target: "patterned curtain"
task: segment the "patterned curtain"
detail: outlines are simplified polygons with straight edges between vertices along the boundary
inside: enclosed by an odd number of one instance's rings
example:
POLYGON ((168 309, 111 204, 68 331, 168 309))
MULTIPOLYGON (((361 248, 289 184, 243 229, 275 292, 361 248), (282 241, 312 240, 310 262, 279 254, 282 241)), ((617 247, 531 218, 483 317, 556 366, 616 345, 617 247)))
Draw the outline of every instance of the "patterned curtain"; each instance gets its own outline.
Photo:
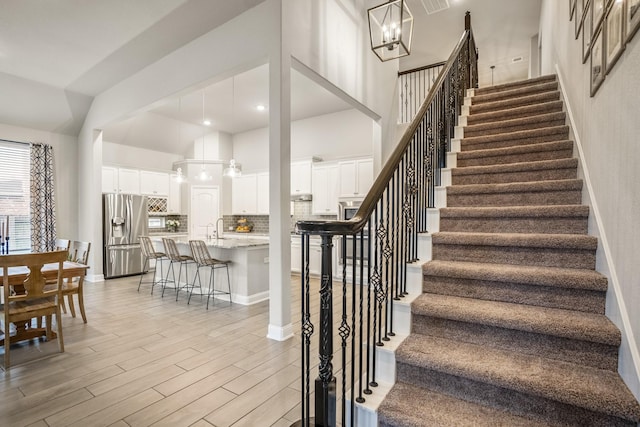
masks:
POLYGON ((55 249, 56 233, 53 160, 53 150, 50 145, 38 143, 32 143, 30 154, 30 202, 31 224, 31 247, 33 252, 43 252, 55 249))

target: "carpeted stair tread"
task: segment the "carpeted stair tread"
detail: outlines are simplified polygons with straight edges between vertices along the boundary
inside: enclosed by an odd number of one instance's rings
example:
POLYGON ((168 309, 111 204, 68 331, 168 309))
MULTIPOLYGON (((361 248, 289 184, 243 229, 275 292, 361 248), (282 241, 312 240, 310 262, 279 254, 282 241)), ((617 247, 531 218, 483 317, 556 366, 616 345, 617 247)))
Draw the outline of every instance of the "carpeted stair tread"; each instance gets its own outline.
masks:
POLYGON ((482 94, 484 93, 475 94, 472 98, 472 105, 474 105, 506 99, 510 99, 523 96, 544 92, 556 91, 558 89, 558 85, 557 81, 551 81, 547 82, 542 82, 538 84, 530 84, 522 86, 510 88, 506 88, 503 90, 482 94))
POLYGON ((433 234, 432 241, 434 245, 461 245, 484 246, 502 246, 555 249, 568 249, 597 250, 597 238, 592 236, 586 235, 548 234, 502 233, 483 233, 461 232, 439 232, 433 234))
POLYGON ((456 176, 486 174, 500 174, 514 172, 521 172, 562 169, 577 168, 578 164, 578 159, 572 158, 567 159, 547 160, 542 161, 524 162, 484 166, 477 166, 459 167, 452 169, 452 175, 456 176))
POLYGON ((527 161, 529 156, 534 160, 546 160, 571 157, 573 148, 573 142, 569 140, 531 144, 527 144, 498 148, 463 151, 456 153, 457 159, 458 167, 477 166, 510 163, 527 161))
POLYGON ((464 194, 476 194, 499 193, 519 193, 523 192, 527 193, 534 192, 559 191, 568 190, 582 190, 582 180, 576 179, 566 179, 564 180, 557 180, 521 183, 480 184, 458 185, 447 187, 447 195, 464 194))
POLYGON ((543 84, 556 81, 556 77, 553 73, 549 75, 541 76, 539 77, 512 82, 489 86, 482 88, 475 89, 474 95, 485 95, 491 93, 504 91, 527 86, 543 84))
POLYGON ((437 260, 433 260, 423 265, 423 276, 440 276, 453 278, 485 280, 495 282, 518 283, 530 285, 601 291, 606 291, 608 286, 607 278, 594 270, 553 267, 538 267, 503 264, 493 264, 437 260))
POLYGON ((617 373, 611 371, 586 367, 568 362, 550 359, 441 338, 412 334, 403 341, 395 355, 398 363, 441 372, 460 377, 465 377, 475 381, 488 383, 514 391, 545 398, 593 411, 618 417, 635 422, 640 421, 640 406, 617 373))
POLYGON ((615 346, 619 346, 621 337, 619 330, 605 315, 593 313, 496 301, 491 301, 436 294, 422 294, 412 303, 412 314, 418 316, 425 316, 451 320, 461 322, 472 323, 507 329, 598 343, 615 346))
POLYGON ((584 205, 551 205, 549 206, 518 206, 496 207, 448 207, 439 209, 440 218, 491 218, 502 217, 507 218, 522 217, 529 218, 552 217, 565 217, 588 218, 589 212, 589 207, 584 205))
POLYGON ((569 131, 568 126, 554 126, 529 130, 525 130, 485 136, 466 137, 461 140, 461 151, 467 151, 474 149, 484 149, 481 147, 492 148, 499 148, 511 145, 516 145, 523 141, 527 143, 544 142, 550 142, 567 139, 569 131), (508 145, 503 145, 507 143, 512 143, 508 145))
POLYGON ((393 387, 379 408, 378 424, 382 427, 421 427, 425 426, 440 427, 470 426, 477 427, 494 427, 498 426, 521 427, 539 427, 548 426, 548 424, 510 414, 504 411, 469 402, 402 382, 397 382, 393 387))
POLYGON ((472 125, 464 126, 464 133, 465 137, 488 135, 543 127, 557 126, 565 124, 565 112, 552 112, 533 116, 526 117, 472 125))
POLYGON ((484 104, 474 105, 472 104, 469 108, 469 115, 474 115, 479 113, 496 112, 513 108, 540 103, 545 103, 560 100, 560 95, 558 91, 550 91, 548 92, 538 93, 515 98, 483 103, 484 104))
POLYGON ((494 124, 504 120, 507 120, 519 118, 525 118, 534 115, 555 112, 563 112, 563 104, 561 100, 556 99, 548 102, 540 102, 496 111, 478 112, 467 116, 467 126, 471 126, 477 124, 494 124))

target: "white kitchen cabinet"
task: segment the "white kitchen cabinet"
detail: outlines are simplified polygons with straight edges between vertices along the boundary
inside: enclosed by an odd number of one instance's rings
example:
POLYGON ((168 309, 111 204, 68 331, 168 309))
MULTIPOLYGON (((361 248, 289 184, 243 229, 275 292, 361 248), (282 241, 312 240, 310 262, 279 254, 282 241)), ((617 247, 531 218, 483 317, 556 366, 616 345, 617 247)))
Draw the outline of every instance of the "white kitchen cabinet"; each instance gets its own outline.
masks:
POLYGON ((118 193, 118 169, 114 167, 110 167, 104 166, 102 169, 102 193, 118 193))
POLYGON ((316 215, 337 215, 338 195, 338 167, 336 163, 331 165, 313 166, 312 171, 312 213, 316 215))
POLYGON ((262 215, 269 215, 269 172, 264 173, 259 173, 256 175, 257 185, 257 214, 262 215))
POLYGON ((299 273, 301 272, 301 237, 297 235, 293 235, 295 236, 291 236, 291 271, 299 273))
POLYGON ((167 214, 182 214, 181 191, 181 183, 177 181, 178 174, 171 174, 169 177, 169 190, 167 208, 167 214))
POLYGON ((339 197, 364 197, 372 186, 373 182, 373 159, 364 159, 344 161, 339 162, 339 197))
POLYGON ((140 194, 152 196, 156 197, 161 196, 169 196, 169 174, 161 172, 149 171, 142 170, 139 172, 140 176, 140 194))
POLYGON ((257 213, 257 179, 256 174, 243 174, 242 176, 233 178, 232 185, 232 214, 237 215, 249 215, 257 213))
POLYGON ((303 161, 299 162, 291 162, 291 195, 304 194, 310 194, 312 191, 312 187, 311 183, 312 179, 311 175, 312 167, 312 161, 303 161))
POLYGON ((140 177, 139 170, 133 169, 118 168, 118 192, 125 194, 140 194, 140 177))

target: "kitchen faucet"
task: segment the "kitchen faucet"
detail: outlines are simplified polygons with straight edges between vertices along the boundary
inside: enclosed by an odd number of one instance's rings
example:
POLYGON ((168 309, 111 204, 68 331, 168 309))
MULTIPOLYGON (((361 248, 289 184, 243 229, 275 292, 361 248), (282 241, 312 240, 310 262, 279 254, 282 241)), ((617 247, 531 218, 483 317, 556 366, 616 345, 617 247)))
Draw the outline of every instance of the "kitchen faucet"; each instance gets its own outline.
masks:
MULTIPOLYGON (((218 225, 220 221, 223 221, 223 219, 224 218, 220 217, 216 220, 216 226, 215 224, 216 232, 216 238, 220 238, 221 234, 218 229, 218 225)), ((224 227, 224 224, 223 222, 223 226, 224 227)), ((225 229, 223 228, 223 230, 225 229)))

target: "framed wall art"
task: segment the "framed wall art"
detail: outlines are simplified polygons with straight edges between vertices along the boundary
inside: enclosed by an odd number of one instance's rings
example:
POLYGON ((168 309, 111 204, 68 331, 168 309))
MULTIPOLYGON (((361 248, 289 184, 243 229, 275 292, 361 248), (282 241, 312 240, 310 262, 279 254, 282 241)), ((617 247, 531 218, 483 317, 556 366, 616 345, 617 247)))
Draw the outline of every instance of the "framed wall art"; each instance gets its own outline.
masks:
POLYGON ((583 23, 583 18, 584 6, 585 0, 577 0, 575 10, 575 17, 576 15, 575 24, 575 39, 578 39, 583 23))
POLYGON ((622 1, 614 1, 607 11, 605 19, 604 30, 606 34, 605 41, 605 62, 606 74, 608 74, 615 64, 624 49, 625 44, 624 41, 624 21, 623 17, 624 11, 624 5, 622 1))
POLYGON ((598 30, 603 20, 605 9, 605 0, 592 0, 592 27, 594 32, 598 30))
POLYGON ((603 33, 600 29, 592 39, 590 59, 590 95, 593 97, 604 80, 605 76, 603 42, 603 33))
POLYGON ((583 25, 582 36, 582 63, 584 64, 588 60, 590 53, 590 49, 592 38, 592 25, 591 4, 593 3, 588 3, 585 10, 585 16, 583 25))
POLYGON ((625 5, 625 26, 626 30, 625 35, 625 42, 628 43, 632 39, 634 35, 638 30, 640 26, 640 0, 626 0, 625 5))

